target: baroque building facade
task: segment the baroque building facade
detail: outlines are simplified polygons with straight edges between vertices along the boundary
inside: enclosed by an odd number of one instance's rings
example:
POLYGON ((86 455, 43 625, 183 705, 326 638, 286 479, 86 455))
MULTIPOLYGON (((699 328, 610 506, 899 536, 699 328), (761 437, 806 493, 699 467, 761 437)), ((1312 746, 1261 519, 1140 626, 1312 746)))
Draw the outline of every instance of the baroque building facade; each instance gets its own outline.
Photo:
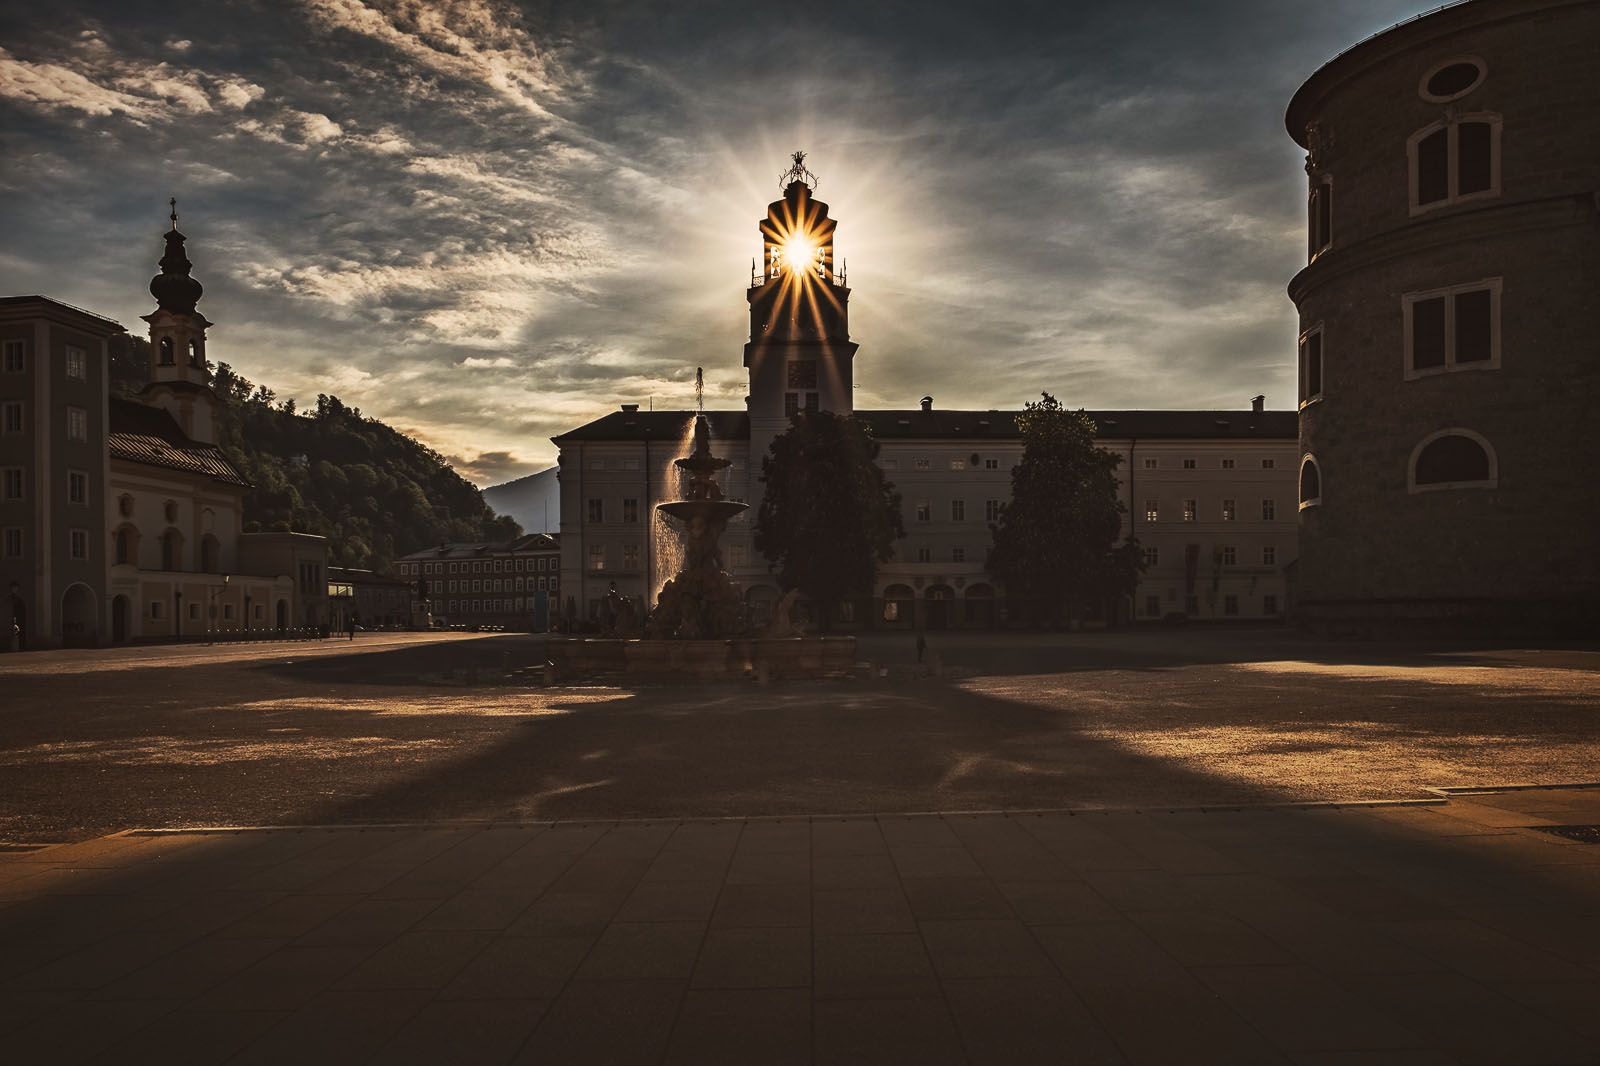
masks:
POLYGON ((203 288, 192 275, 174 210, 160 272, 149 285, 158 307, 146 317, 150 339, 149 382, 136 399, 111 396, 109 341, 126 330, 118 323, 38 295, 0 299, 0 520, 0 576, 10 597, 10 617, 17 647, 33 648, 279 632, 327 625, 326 541, 316 535, 242 532, 243 498, 250 488, 217 445, 218 402, 210 387, 205 334, 211 325, 196 307, 203 288))
MULTIPOLYGON (((848 333, 849 288, 834 259, 835 220, 812 194, 814 180, 799 158, 782 181, 783 195, 758 223, 763 255, 749 285, 750 338, 743 351, 749 386, 745 411, 706 411, 714 454, 732 463, 720 476, 723 495, 751 506, 731 521, 722 539, 724 566, 742 589, 753 621, 766 617, 781 596, 771 570, 753 547, 754 517, 761 498, 761 458, 797 411, 827 410, 866 421, 880 445, 879 464, 902 496, 906 537, 895 544, 895 558, 880 566, 873 591, 844 607, 844 624, 878 628, 994 627, 1009 621, 1006 593, 986 571, 993 521, 1010 496, 1011 472, 1023 454, 1014 411, 943 410, 929 396, 909 410, 856 411, 853 404, 855 345, 848 333)), ((1107 620, 1280 619, 1289 607, 1288 569, 1296 557, 1294 504, 1297 428, 1295 412, 1266 411, 1259 396, 1246 408, 1229 411, 1092 411, 1100 447, 1119 455, 1125 536, 1137 535, 1147 561, 1135 596, 1107 607, 1107 620)), ((560 450, 562 614, 576 624, 601 620, 610 589, 651 606, 659 586, 677 570, 677 537, 654 507, 680 495, 673 460, 688 453, 694 412, 646 412, 626 403, 619 410, 552 439, 560 450)))
POLYGON ((556 535, 535 532, 504 542, 445 543, 407 555, 395 563, 395 575, 409 586, 413 624, 471 628, 496 627, 512 630, 543 631, 548 628, 561 593, 560 542, 556 535))
POLYGON ((1434 11, 1365 40, 1318 69, 1293 96, 1286 113, 1287 132, 1308 152, 1309 263, 1288 285, 1300 319, 1299 612, 1311 625, 1336 630, 1419 624, 1567 628, 1600 622, 1600 492, 1584 472, 1600 375, 1595 309, 1600 308, 1600 94, 1600 3, 1553 0, 1475 0, 1434 11))

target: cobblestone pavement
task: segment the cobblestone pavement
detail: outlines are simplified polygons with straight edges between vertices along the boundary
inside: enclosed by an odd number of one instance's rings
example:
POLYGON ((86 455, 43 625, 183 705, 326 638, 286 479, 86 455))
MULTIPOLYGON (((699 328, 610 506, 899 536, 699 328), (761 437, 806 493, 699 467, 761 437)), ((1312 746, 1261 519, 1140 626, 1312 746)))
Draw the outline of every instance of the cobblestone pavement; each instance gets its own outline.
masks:
POLYGON ((1600 824, 1600 787, 1436 797, 1426 805, 548 823, 127 834, 0 854, 0 1043, 16 1063, 761 1063, 1108 1063, 1594 1063, 1600 1026, 1600 849, 1539 827, 1600 824))
POLYGON ((1468 650, 1307 642, 1275 629, 1091 634, 930 634, 929 662, 917 665, 912 634, 868 635, 859 644, 864 667, 852 678, 763 685, 748 681, 708 685, 542 684, 542 643, 528 636, 369 634, 348 642, 0 654, 0 841, 61 843, 133 828, 748 816, 1414 799, 1428 786, 1600 781, 1600 653, 1590 648, 1468 650))

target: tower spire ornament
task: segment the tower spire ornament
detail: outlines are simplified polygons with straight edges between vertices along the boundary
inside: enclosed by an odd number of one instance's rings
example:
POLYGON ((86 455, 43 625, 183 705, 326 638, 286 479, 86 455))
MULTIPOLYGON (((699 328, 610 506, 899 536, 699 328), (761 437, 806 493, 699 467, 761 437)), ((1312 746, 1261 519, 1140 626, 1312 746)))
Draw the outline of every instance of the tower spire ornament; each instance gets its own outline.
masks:
POLYGON ((789 186, 796 182, 804 183, 814 191, 820 183, 818 176, 807 168, 804 163, 806 153, 800 149, 792 153, 792 163, 788 170, 782 173, 779 180, 780 190, 787 190, 789 186))
POLYGON ((179 216, 176 210, 176 202, 175 197, 169 199, 169 203, 171 208, 170 217, 172 224, 172 230, 176 230, 179 216))

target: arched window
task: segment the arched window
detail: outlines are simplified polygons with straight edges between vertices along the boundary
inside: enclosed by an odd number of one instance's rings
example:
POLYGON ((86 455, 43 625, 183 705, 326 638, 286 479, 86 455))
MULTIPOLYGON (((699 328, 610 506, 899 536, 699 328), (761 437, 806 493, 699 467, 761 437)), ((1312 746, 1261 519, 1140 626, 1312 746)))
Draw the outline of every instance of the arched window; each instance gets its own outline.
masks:
POLYGON ((182 541, 181 535, 176 529, 169 529, 163 535, 161 541, 161 569, 165 571, 175 571, 180 569, 182 541))
POLYGON ((1321 500, 1320 468, 1314 457, 1308 454, 1302 460, 1299 479, 1299 505, 1301 509, 1320 504, 1321 500))
POLYGON ((1412 134, 1407 143, 1410 175, 1410 209, 1412 214, 1469 199, 1498 196, 1500 192, 1500 162, 1501 116, 1487 113, 1460 115, 1430 125, 1412 134))
POLYGON ((162 337, 159 342, 159 364, 163 366, 169 366, 174 365, 174 351, 172 339, 169 337, 162 337))
POLYGON ((188 362, 190 366, 200 366, 200 349, 197 341, 191 338, 187 343, 188 362))
POLYGON ((116 530, 114 544, 114 561, 118 564, 130 564, 136 562, 137 548, 137 532, 131 525, 123 525, 116 530))
POLYGON ((214 536, 207 535, 200 541, 200 568, 202 572, 216 573, 219 562, 219 543, 214 536))
POLYGON ((1409 488, 1411 492, 1464 488, 1495 488, 1498 480, 1497 461, 1492 446, 1479 434, 1463 428, 1451 428, 1434 433, 1420 442, 1412 451, 1408 473, 1409 488))

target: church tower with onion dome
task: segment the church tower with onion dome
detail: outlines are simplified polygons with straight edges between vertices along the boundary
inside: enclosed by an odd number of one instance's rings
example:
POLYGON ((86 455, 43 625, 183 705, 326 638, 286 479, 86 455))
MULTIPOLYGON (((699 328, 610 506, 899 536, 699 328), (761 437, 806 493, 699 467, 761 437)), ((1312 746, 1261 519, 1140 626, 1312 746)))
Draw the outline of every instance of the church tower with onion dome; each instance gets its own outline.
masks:
POLYGON ((161 272, 150 281, 149 290, 159 304, 153 313, 141 317, 149 324, 150 354, 150 382, 143 394, 144 401, 167 410, 191 439, 208 445, 216 442, 217 400, 210 387, 210 373, 206 355, 206 329, 212 325, 196 308, 204 287, 191 275, 192 267, 184 248, 186 238, 177 228, 176 202, 171 200, 171 228, 165 233, 166 251, 159 263, 161 272))

